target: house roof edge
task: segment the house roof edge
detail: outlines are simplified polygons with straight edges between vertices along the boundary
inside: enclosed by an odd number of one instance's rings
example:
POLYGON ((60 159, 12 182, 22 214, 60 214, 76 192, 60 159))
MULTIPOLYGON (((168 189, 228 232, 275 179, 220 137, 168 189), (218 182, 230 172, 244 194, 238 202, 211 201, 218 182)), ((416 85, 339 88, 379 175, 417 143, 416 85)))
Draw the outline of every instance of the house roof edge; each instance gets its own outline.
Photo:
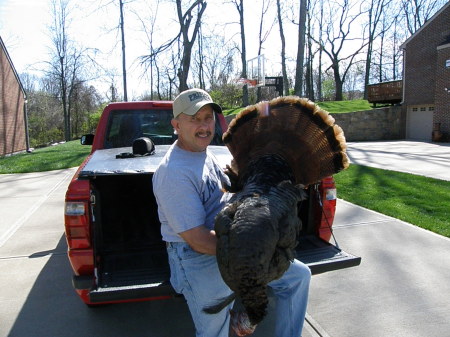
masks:
POLYGON ((11 58, 1 37, 0 35, 0 46, 1 48, 4 52, 8 61, 19 84, 20 88, 23 93, 25 98, 27 97, 26 92, 23 86, 19 76, 15 68, 11 58))

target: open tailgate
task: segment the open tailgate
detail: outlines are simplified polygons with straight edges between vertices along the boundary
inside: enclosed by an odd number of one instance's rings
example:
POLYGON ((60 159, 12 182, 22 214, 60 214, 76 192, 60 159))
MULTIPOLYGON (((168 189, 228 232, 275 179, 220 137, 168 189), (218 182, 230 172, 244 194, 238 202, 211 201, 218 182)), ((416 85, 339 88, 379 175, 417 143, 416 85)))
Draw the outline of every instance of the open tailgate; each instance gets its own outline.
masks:
MULTIPOLYGON (((158 145, 154 155, 139 158, 125 159, 117 159, 115 155, 132 150, 129 148, 121 148, 98 150, 94 153, 91 159, 83 169, 79 173, 80 178, 91 178, 104 175, 123 175, 149 173, 153 173, 159 164, 170 145, 158 145)), ((328 242, 313 234, 307 234, 299 238, 299 243, 296 249, 296 258, 310 267, 312 274, 319 274, 325 272, 351 267, 358 266, 361 262, 361 258, 348 253, 342 250, 338 247, 328 242)), ((210 146, 219 162, 223 167, 230 162, 231 158, 230 154, 227 148, 222 146, 210 146)))
POLYGON ((299 243, 296 249, 296 258, 309 266, 313 275, 335 270, 357 266, 361 263, 361 258, 348 253, 344 251, 332 244, 323 240, 317 236, 313 235, 307 235, 299 238, 299 243))

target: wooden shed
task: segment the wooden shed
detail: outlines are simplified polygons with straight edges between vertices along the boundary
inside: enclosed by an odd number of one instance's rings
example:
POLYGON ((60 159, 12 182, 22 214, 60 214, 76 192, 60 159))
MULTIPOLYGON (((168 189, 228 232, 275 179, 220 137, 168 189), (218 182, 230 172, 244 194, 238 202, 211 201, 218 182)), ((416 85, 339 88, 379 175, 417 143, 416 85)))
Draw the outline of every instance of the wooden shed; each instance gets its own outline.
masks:
POLYGON ((26 94, 21 82, 1 37, 0 38, 0 156, 3 156, 27 150, 29 149, 26 109, 26 94))

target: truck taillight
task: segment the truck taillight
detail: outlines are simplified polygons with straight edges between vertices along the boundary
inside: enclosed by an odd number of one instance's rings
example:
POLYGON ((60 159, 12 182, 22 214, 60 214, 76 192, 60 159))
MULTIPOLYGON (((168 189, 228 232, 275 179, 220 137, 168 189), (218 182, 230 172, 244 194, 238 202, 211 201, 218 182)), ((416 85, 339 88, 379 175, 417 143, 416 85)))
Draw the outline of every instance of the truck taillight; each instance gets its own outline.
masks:
POLYGON ((332 188, 328 189, 325 189, 325 194, 326 200, 336 200, 337 198, 337 193, 336 188, 332 188))
POLYGON ((327 241, 331 240, 332 232, 332 227, 335 215, 336 207, 337 195, 337 191, 335 185, 334 179, 332 177, 328 177, 323 179, 319 190, 320 196, 321 209, 319 231, 319 236, 323 239, 327 241))
POLYGON ((84 215, 86 213, 85 208, 85 203, 83 202, 66 202, 65 207, 65 215, 76 216, 84 215))
POLYGON ((90 246, 89 220, 88 203, 86 202, 66 202, 65 207, 65 225, 66 233, 68 244, 70 249, 78 249, 89 248, 90 246))

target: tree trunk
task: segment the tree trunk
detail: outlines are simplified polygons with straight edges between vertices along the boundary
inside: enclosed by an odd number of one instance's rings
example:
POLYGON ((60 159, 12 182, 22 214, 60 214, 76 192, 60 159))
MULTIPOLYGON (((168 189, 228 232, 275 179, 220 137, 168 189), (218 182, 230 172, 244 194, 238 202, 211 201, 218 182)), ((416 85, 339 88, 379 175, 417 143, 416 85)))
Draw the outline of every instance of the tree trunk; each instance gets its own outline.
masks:
MULTIPOLYGON (((241 59, 242 67, 241 78, 247 78, 247 71, 246 50, 245 30, 244 27, 244 13, 243 0, 239 0, 239 4, 236 0, 233 1, 239 14, 240 33, 241 37, 241 59)), ((244 107, 249 105, 248 89, 248 85, 246 83, 243 87, 243 91, 242 106, 244 107)))
POLYGON ((298 38, 297 60, 296 63, 296 74, 294 90, 295 95, 302 97, 302 95, 304 66, 303 65, 304 61, 305 47, 306 23, 306 15, 307 9, 306 0, 301 0, 300 4, 298 38))
POLYGON ((334 77, 335 83, 335 88, 336 92, 335 93, 335 101, 342 101, 343 99, 343 81, 341 77, 338 64, 333 64, 332 68, 333 70, 334 77))
MULTIPOLYGON (((323 100, 322 85, 322 61, 323 49, 321 45, 322 45, 322 34, 323 30, 321 29, 320 28, 319 42, 320 40, 319 47, 319 61, 317 86, 318 90, 318 100, 321 101, 323 100)), ((324 2, 320 1, 320 27, 324 26, 323 25, 323 16, 324 12, 323 3, 324 2)))
POLYGON ((277 0, 277 13, 279 25, 279 29, 281 41, 281 54, 282 72, 283 80, 284 94, 285 96, 289 95, 289 85, 287 75, 286 66, 285 45, 285 39, 282 22, 280 0, 277 0))
POLYGON ((126 103, 127 99, 127 83, 126 64, 125 43, 124 26, 123 5, 123 0, 120 0, 120 26, 121 32, 122 52, 122 60, 123 80, 123 91, 124 97, 123 99, 126 103))
POLYGON ((176 0, 177 10, 181 33, 183 38, 183 47, 181 65, 180 69, 178 69, 177 75, 179 79, 179 90, 180 92, 184 91, 188 89, 188 84, 187 84, 190 66, 192 49, 199 31, 201 23, 201 18, 206 8, 207 3, 203 0, 196 0, 183 15, 182 10, 182 0, 176 0), (191 21, 193 17, 192 12, 197 6, 201 6, 199 7, 194 27, 192 33, 191 37, 189 39, 189 32, 191 21))
MULTIPOLYGON (((268 36, 273 26, 273 22, 272 24, 268 31, 263 35, 263 24, 265 16, 271 4, 271 0, 263 0, 261 10, 261 17, 260 19, 258 41, 259 39, 258 50, 258 56, 261 56, 262 48, 262 44, 264 43, 268 36)), ((262 99, 262 89, 259 85, 257 88, 257 102, 260 102, 262 99)), ((262 74, 262 76, 265 77, 265 73, 262 74)))
POLYGON ((372 41, 369 37, 369 42, 366 57, 365 71, 364 84, 364 99, 367 100, 368 96, 368 92, 367 87, 369 83, 370 74, 372 58, 372 41))

